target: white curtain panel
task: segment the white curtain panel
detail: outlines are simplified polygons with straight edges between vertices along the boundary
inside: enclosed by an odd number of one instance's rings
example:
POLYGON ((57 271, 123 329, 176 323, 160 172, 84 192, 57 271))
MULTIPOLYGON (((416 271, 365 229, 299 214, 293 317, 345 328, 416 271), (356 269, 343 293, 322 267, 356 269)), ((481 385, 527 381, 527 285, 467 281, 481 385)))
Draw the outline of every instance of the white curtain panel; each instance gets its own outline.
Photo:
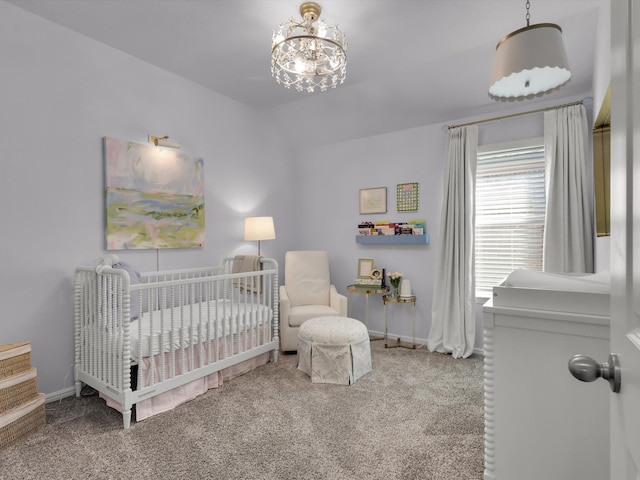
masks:
POLYGON ((432 323, 427 342, 427 350, 444 353, 451 353, 454 358, 465 358, 472 355, 475 341, 475 269, 474 262, 475 194, 475 178, 476 172, 478 128, 474 125, 449 129, 446 150, 446 159, 441 224, 438 247, 438 263, 432 305, 432 323))
POLYGON ((586 108, 581 104, 556 109, 545 112, 544 118, 547 200, 543 250, 543 270, 550 272, 562 272, 589 273, 593 272, 593 233, 592 186, 591 175, 587 157, 587 141, 588 137, 586 108))

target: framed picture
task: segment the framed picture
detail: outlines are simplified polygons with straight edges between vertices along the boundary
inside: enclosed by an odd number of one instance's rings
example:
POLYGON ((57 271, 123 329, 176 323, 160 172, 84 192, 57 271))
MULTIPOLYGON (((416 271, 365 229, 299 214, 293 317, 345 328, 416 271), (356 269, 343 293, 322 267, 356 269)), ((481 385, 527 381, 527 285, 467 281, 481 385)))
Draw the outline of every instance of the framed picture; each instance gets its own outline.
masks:
POLYGON ((359 213, 362 214, 387 213, 387 187, 378 187, 376 188, 360 189, 359 194, 359 213))
POLYGON ((371 279, 371 274, 374 268, 374 259, 370 258, 358 258, 358 271, 357 278, 362 279, 371 279))
POLYGON ((414 212, 418 211, 419 197, 419 185, 416 181, 411 183, 397 184, 397 212, 414 212))

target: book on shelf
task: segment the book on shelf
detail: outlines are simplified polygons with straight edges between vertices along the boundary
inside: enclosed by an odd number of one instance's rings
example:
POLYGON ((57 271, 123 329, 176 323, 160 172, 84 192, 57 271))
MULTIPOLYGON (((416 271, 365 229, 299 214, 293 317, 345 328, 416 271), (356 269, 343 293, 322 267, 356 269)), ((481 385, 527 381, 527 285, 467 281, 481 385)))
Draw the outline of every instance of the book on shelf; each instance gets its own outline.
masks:
POLYGON ((426 221, 423 219, 415 219, 405 222, 398 222, 378 221, 374 223, 372 222, 363 222, 358 224, 357 235, 363 236, 370 235, 424 235, 426 231, 426 221))
POLYGON ((426 220, 422 219, 414 219, 408 221, 409 225, 414 229, 414 235, 415 233, 416 235, 415 230, 420 229, 422 233, 419 234, 423 234, 426 230, 426 220))

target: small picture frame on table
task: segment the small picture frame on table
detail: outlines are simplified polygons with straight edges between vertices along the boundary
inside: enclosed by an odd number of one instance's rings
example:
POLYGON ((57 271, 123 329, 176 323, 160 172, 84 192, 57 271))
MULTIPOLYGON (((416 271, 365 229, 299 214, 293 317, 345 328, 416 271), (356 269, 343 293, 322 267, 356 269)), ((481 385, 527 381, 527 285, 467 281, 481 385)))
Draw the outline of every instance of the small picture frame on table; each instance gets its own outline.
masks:
POLYGON ((377 187, 375 188, 360 189, 359 194, 359 214, 366 214, 387 213, 387 187, 377 187))
POLYGON ((357 279, 371 279, 371 274, 374 268, 374 259, 370 258, 358 258, 358 270, 357 279))

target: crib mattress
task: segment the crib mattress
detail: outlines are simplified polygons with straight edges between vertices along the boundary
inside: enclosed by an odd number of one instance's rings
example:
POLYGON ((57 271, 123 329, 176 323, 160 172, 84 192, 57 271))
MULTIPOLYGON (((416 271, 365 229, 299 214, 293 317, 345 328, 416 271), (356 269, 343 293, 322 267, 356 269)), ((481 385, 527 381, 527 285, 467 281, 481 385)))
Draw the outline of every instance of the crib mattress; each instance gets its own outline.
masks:
POLYGON ((273 311, 269 306, 258 303, 232 303, 227 300, 219 300, 186 306, 182 308, 169 308, 144 313, 141 319, 134 320, 129 324, 131 356, 133 362, 138 362, 138 349, 140 344, 142 358, 183 348, 226 336, 240 334, 262 326, 268 326, 273 318, 273 311))
POLYGON ((511 273, 500 285, 493 288, 493 306, 549 311, 605 316, 609 317, 610 307, 610 276, 608 271, 596 274, 560 274, 519 269, 511 273))

